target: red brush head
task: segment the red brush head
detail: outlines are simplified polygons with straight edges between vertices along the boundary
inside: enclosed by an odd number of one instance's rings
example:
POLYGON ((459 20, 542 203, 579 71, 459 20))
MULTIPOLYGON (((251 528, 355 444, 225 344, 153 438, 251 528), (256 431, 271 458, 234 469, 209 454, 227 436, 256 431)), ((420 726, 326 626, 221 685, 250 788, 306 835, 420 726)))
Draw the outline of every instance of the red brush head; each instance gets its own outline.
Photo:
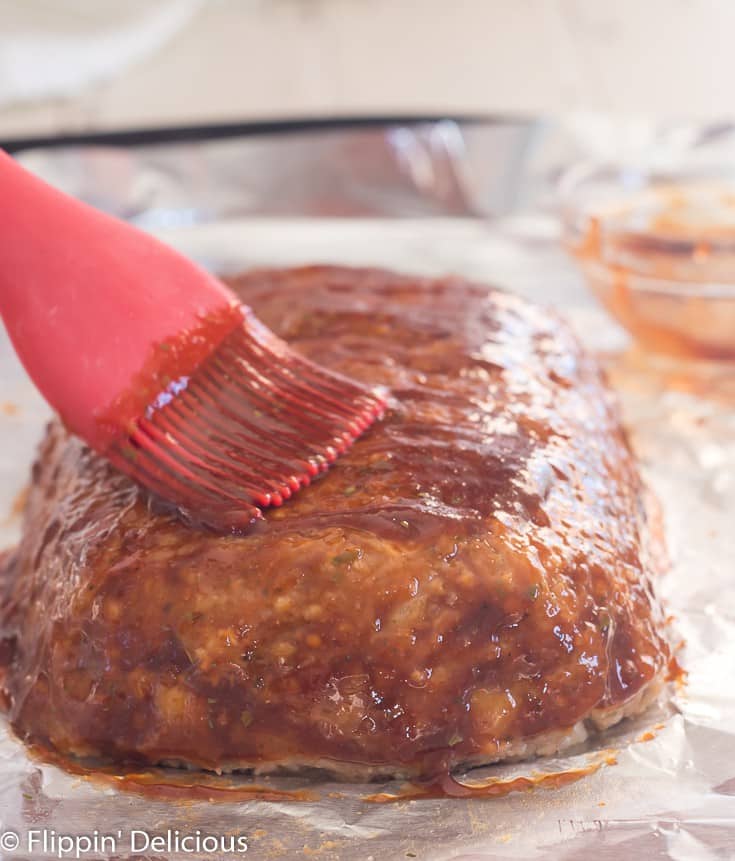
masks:
POLYGON ((259 518, 263 507, 280 505, 337 459, 385 410, 384 396, 304 359, 259 322, 248 309, 242 309, 244 319, 191 374, 173 378, 130 425, 127 435, 113 439, 105 453, 114 464, 173 506, 186 520, 224 531, 240 531, 259 518))

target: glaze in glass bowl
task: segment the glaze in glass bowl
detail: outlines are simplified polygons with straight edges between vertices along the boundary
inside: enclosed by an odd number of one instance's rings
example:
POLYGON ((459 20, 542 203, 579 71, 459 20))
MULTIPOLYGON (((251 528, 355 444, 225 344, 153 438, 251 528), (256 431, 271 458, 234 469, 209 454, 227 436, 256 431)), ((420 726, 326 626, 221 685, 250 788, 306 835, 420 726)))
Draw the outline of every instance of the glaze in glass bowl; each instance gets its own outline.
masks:
POLYGON ((615 318, 632 334, 639 344, 650 351, 694 359, 735 360, 735 171, 653 174, 640 169, 610 165, 582 165, 567 172, 560 185, 564 244, 581 267, 589 286, 615 318))

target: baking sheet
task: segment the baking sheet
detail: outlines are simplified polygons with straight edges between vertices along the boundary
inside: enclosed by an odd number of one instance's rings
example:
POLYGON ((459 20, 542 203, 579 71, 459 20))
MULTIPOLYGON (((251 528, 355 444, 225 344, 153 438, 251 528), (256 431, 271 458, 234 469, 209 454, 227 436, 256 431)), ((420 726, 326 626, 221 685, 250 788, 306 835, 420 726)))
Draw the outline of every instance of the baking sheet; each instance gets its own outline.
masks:
MULTIPOLYGON (((2 857, 55 857, 22 851, 30 829, 67 835, 120 834, 115 851, 85 857, 130 857, 131 828, 155 836, 177 829, 183 834, 244 835, 252 858, 313 856, 326 859, 395 859, 588 858, 593 851, 598 859, 648 857, 706 859, 731 857, 735 829, 735 594, 731 586, 735 553, 735 416, 730 405, 681 391, 657 392, 661 377, 657 369, 625 369, 630 356, 612 361, 615 380, 621 385, 627 421, 648 478, 663 501, 674 567, 662 588, 686 642, 687 689, 675 694, 675 709, 657 710, 598 739, 592 749, 617 748, 617 762, 570 786, 483 800, 431 800, 382 805, 366 803, 362 798, 380 787, 316 784, 317 801, 306 803, 173 804, 114 792, 28 759, 22 747, 0 728, 0 831, 14 830, 22 841, 18 853, 5 852, 2 857), (637 741, 647 728, 664 722, 653 741, 637 741)), ((556 243, 553 225, 534 220, 508 228, 464 221, 280 221, 244 220, 169 231, 165 237, 198 258, 226 267, 315 261, 380 264, 414 272, 455 272, 498 283, 561 308, 588 342, 609 352, 625 345, 625 337, 592 301, 556 243)), ((33 444, 39 435, 46 412, 19 369, 4 336, 0 341, 1 399, 6 406, 0 410, 0 511, 8 511, 27 479, 33 444)), ((590 760, 589 748, 560 762, 552 758, 484 772, 495 774, 526 774, 545 769, 584 767, 590 760)), ((151 852, 157 858, 230 857, 234 854, 151 852)), ((4 524, 1 539, 11 540, 18 518, 4 524)))
MULTIPOLYGON (((659 161, 727 138, 726 130, 633 124, 620 129, 599 118, 580 118, 566 125, 541 120, 461 128, 454 124, 266 141, 234 141, 206 144, 26 153, 23 161, 65 189, 149 228, 215 270, 320 262, 378 265, 427 274, 452 272, 499 284, 561 309, 590 347, 604 354, 647 478, 662 500, 674 568, 660 587, 676 620, 674 637, 686 639, 687 688, 674 690, 672 702, 624 724, 568 756, 482 770, 481 774, 501 777, 586 767, 615 752, 616 762, 569 786, 482 800, 428 800, 375 806, 363 798, 385 787, 314 783, 315 801, 176 804, 120 793, 31 760, 0 721, 0 859, 59 857, 59 837, 113 837, 115 847, 80 852, 86 858, 233 858, 243 853, 159 848, 153 836, 244 837, 251 858, 390 859, 528 859, 729 858, 735 855, 735 594, 730 586, 735 570, 735 415, 732 371, 711 369, 694 380, 677 367, 642 359, 585 290, 575 269, 560 250, 552 203, 555 180, 568 162, 586 155, 654 153, 659 161), (47 837, 47 846, 29 848, 30 832, 47 837), (326 213, 352 218, 315 218, 326 213), (653 728, 654 739, 640 740, 653 728)), ((4 333, 0 334, 0 547, 13 541, 20 523, 12 508, 28 477, 33 451, 49 413, 20 370, 4 333)), ((299 781, 270 780, 272 786, 304 785, 299 781)))

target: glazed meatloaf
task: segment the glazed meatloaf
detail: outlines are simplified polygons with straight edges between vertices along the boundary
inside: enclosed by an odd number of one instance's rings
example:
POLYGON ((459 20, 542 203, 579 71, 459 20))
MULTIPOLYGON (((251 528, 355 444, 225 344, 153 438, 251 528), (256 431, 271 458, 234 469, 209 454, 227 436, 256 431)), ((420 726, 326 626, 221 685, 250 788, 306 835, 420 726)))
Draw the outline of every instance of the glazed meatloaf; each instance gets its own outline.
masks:
POLYGON ((429 280, 372 270, 312 267, 278 271, 256 271, 234 279, 233 287, 266 324, 315 361, 390 390, 390 411, 326 475, 242 535, 219 535, 185 525, 53 422, 35 464, 21 543, 4 565, 2 615, 2 686, 12 725, 20 736, 64 755, 134 763, 174 763, 209 769, 295 770, 315 766, 349 779, 383 775, 430 775, 433 771, 556 750, 641 708, 660 690, 668 658, 662 613, 652 591, 658 565, 641 482, 615 403, 596 364, 556 315, 507 293, 456 278, 429 280))

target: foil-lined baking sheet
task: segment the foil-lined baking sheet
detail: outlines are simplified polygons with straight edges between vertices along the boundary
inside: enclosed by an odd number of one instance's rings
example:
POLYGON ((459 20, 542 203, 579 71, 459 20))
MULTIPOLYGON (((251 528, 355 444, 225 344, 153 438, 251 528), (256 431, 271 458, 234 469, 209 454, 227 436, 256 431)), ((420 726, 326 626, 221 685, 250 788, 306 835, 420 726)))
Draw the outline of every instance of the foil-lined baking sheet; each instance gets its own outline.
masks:
MULTIPOLYGON (((686 686, 673 686, 670 700, 563 755, 473 771, 470 781, 589 770, 578 782, 486 799, 437 799, 374 804, 365 796, 397 790, 397 784, 355 785, 272 778, 257 783, 277 789, 307 789, 308 800, 176 803, 127 793, 32 760, 0 723, 0 858, 59 857, 59 838, 113 838, 97 849, 77 840, 65 857, 107 858, 234 858, 244 853, 227 851, 229 837, 244 837, 250 858, 387 859, 629 859, 633 858, 720 859, 735 857, 735 589, 735 382, 728 368, 689 369, 639 355, 588 293, 573 265, 562 252, 551 202, 555 178, 567 162, 580 157, 589 141, 575 128, 531 121, 465 130, 453 124, 399 130, 406 161, 396 160, 395 129, 370 132, 374 143, 361 150, 345 131, 327 142, 311 140, 311 163, 294 141, 275 159, 266 145, 258 162, 247 141, 149 148, 142 151, 84 150, 27 153, 26 164, 83 197, 137 221, 216 270, 320 262, 378 265, 429 274, 452 272, 501 285, 556 307, 568 316, 585 342, 602 355, 622 399, 627 425, 647 479, 662 501, 673 568, 659 586, 673 616, 672 637, 687 643, 679 657, 689 674, 686 686), (305 175, 326 159, 334 182, 325 186, 339 203, 319 206, 319 182, 305 175)), ((4 333, 0 345, 0 544, 13 542, 20 524, 16 502, 28 480, 33 451, 48 413, 19 368, 4 333)), ((676 146, 689 145, 702 134, 677 131, 676 146)), ((651 130, 630 138, 650 146, 651 130)))

